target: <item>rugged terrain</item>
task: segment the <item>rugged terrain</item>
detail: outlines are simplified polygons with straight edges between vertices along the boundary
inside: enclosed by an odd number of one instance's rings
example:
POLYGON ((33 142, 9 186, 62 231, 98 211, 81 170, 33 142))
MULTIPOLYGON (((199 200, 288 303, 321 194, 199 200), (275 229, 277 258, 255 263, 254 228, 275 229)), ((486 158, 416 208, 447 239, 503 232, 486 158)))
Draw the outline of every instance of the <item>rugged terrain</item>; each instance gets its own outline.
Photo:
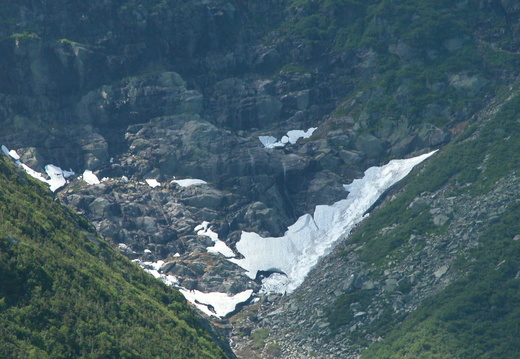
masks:
MULTIPOLYGON (((237 355, 245 357, 357 357, 361 350, 386 337, 374 350, 391 342, 393 328, 421 306, 461 282, 474 268, 455 264, 473 257, 489 226, 501 226, 501 218, 518 213, 518 124, 519 6, 513 1, 357 1, 353 0, 179 1, 52 1, 0 4, 0 74, 0 143, 17 152, 25 164, 42 173, 49 163, 77 172, 71 183, 55 192, 58 200, 84 215, 106 239, 132 259, 169 262, 162 272, 176 276, 184 289, 236 293, 261 287, 237 266, 205 250, 213 241, 194 232, 204 220, 233 249, 242 231, 253 231, 265 236, 280 236, 301 214, 312 213, 317 204, 331 204, 348 196, 343 186, 361 175, 368 167, 441 147, 442 151, 387 196, 387 201, 307 277, 307 282, 290 296, 260 295, 260 301, 229 320, 214 321, 232 336, 237 355), (258 136, 272 136, 279 141, 290 130, 306 130, 317 127, 311 137, 276 148, 266 148, 258 136), (102 182, 91 186, 79 177, 86 169, 94 172, 102 182), (203 179, 207 184, 183 187, 172 179, 203 179), (146 180, 157 180, 161 186, 151 187, 146 180)), ((413 342, 430 334, 402 345, 428 357, 430 349, 413 342)), ((516 267, 512 248, 502 260, 516 267)), ((460 357, 476 357, 484 354, 466 353, 460 357)))
POLYGON ((3 156, 0 160, 0 276, 1 280, 0 293, 0 355, 4 358, 151 358, 155 357, 172 358, 186 357, 207 358, 224 358, 233 356, 225 344, 211 329, 207 323, 190 310, 182 296, 176 291, 155 280, 125 258, 97 235, 94 229, 86 220, 54 201, 46 187, 27 178, 26 174, 3 156))

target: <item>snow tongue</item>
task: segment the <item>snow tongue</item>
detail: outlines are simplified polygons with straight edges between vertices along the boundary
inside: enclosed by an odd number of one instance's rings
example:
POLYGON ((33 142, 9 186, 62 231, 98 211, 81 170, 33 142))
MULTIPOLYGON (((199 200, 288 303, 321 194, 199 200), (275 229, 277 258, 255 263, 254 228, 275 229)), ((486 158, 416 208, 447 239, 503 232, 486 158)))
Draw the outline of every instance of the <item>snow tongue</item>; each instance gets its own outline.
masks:
POLYGON ((386 165, 379 167, 372 167, 366 170, 363 178, 354 180, 350 185, 344 187, 350 192, 347 198, 330 205, 320 205, 315 208, 314 216, 307 214, 303 215, 292 225, 288 229, 283 237, 263 237, 256 233, 250 232, 243 232, 239 241, 236 245, 237 250, 243 255, 243 259, 231 258, 227 259, 245 269, 250 278, 255 279, 258 272, 273 271, 278 272, 262 280, 262 292, 290 293, 302 284, 307 274, 319 259, 330 252, 338 240, 348 235, 356 225, 366 217, 366 212, 380 197, 389 188, 408 175, 415 166, 433 155, 437 150, 409 159, 393 160, 386 165))

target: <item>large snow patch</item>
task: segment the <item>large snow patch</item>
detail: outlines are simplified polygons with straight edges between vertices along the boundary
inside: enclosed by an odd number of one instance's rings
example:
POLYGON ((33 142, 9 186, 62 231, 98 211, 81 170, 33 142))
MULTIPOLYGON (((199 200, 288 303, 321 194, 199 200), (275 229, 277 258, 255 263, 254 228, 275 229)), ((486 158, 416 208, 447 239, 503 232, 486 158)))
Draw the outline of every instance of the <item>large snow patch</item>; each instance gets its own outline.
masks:
POLYGON ((330 206, 324 205, 317 206, 313 216, 307 214, 300 217, 287 231, 283 237, 273 238, 264 238, 253 232, 243 232, 240 241, 236 244, 237 250, 245 257, 241 259, 228 259, 244 268, 250 278, 255 278, 258 271, 273 271, 285 273, 287 277, 272 276, 264 280, 264 290, 290 293, 302 283, 306 275, 322 256, 329 253, 334 244, 342 237, 349 234, 356 224, 362 220, 366 212, 386 190, 406 176, 417 165, 435 153, 435 151, 409 159, 391 161, 387 165, 380 167, 373 167, 367 170, 363 178, 355 180, 345 188, 350 192, 346 199, 337 202, 330 206))

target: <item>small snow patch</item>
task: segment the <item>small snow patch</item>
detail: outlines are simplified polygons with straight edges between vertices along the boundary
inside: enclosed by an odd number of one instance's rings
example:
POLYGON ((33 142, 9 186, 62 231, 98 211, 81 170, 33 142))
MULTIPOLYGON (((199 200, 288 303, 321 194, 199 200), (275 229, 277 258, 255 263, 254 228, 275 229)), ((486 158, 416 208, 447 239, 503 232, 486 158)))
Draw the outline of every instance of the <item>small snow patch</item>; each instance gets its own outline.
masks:
POLYGON ((199 179, 184 179, 180 180, 172 180, 171 183, 173 183, 177 184, 182 187, 187 187, 191 186, 207 184, 207 182, 203 180, 199 179))
POLYGON ((11 157, 11 156, 8 149, 5 145, 2 145, 1 148, 2 151, 6 156, 11 157))
POLYGON ((158 187, 162 186, 161 185, 156 179, 147 179, 145 180, 148 185, 153 188, 158 187))
POLYGON ((54 191, 68 183, 67 178, 75 174, 72 170, 66 171, 62 170, 61 168, 51 164, 45 166, 45 171, 48 175, 49 179, 48 179, 42 174, 34 170, 20 161, 20 157, 16 151, 14 150, 9 151, 5 145, 2 145, 1 148, 2 152, 7 156, 11 157, 17 165, 21 166, 27 174, 34 178, 50 185, 50 189, 54 192, 54 191))
POLYGON ((292 130, 287 132, 287 134, 282 137, 279 142, 275 137, 271 136, 260 136, 258 137, 260 141, 264 146, 266 148, 273 148, 284 147, 288 143, 293 144, 297 143, 298 140, 302 138, 306 139, 311 137, 314 132, 318 127, 310 127, 307 131, 299 130, 292 130))
POLYGON ((199 235, 204 235, 209 237, 214 241, 214 246, 207 248, 207 252, 216 254, 219 253, 228 258, 235 257, 234 252, 228 247, 226 243, 222 241, 218 238, 218 234, 213 231, 209 228, 209 222, 205 221, 196 227, 195 228, 195 232, 199 235))
POLYGON ((195 305, 201 311, 210 316, 224 317, 235 310, 238 304, 248 301, 253 293, 251 289, 244 291, 235 295, 231 296, 226 293, 214 292, 206 293, 195 290, 189 291, 181 287, 180 291, 185 297, 189 301, 195 305))
POLYGON ((10 150, 9 153, 10 156, 15 160, 20 160, 20 157, 18 153, 14 150, 10 150))
POLYGON ((100 184, 100 181, 96 175, 90 170, 85 170, 82 176, 83 180, 88 184, 91 185, 95 185, 100 184))

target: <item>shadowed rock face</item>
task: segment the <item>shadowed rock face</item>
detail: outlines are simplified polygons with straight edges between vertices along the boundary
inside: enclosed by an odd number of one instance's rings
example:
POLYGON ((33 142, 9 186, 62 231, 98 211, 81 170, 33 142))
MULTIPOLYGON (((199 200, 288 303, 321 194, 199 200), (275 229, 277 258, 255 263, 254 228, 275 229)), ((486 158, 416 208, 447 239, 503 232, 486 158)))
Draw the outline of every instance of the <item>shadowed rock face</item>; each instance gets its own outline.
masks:
MULTIPOLYGON (((86 215, 106 238, 129 245, 129 258, 145 257, 149 260, 172 258, 172 264, 163 271, 179 276, 186 288, 237 293, 246 289, 259 289, 235 266, 206 252, 212 241, 195 234, 194 227, 207 220, 232 249, 242 231, 253 231, 265 236, 281 236, 300 214, 312 213, 316 205, 334 203, 348 195, 342 186, 361 176, 365 168, 430 148, 440 148, 465 128, 495 84, 513 79, 514 70, 454 69, 432 80, 417 70, 449 56, 455 56, 476 37, 475 48, 493 48, 503 32, 487 23, 480 24, 473 37, 457 33, 432 48, 421 48, 393 32, 392 20, 378 15, 374 24, 381 47, 343 46, 337 38, 333 44, 322 34, 315 38, 304 37, 316 29, 295 30, 324 5, 316 1, 312 8, 291 6, 284 0, 248 1, 143 1, 137 6, 121 0, 64 1, 60 0, 38 2, 18 0, 17 5, 1 4, 0 51, 0 143, 18 151, 24 163, 41 172, 49 162, 80 174, 87 169, 111 179, 93 187, 77 180, 57 194, 61 201, 86 215), (318 127, 311 137, 276 149, 265 148, 257 137, 272 136, 279 140, 290 130, 305 130, 318 127), (176 177, 206 180, 206 185, 183 187, 170 182, 176 177), (416 76, 427 90, 427 96, 417 96, 416 76), (151 188, 143 180, 156 178, 162 187, 151 188), (380 68, 389 68, 396 80, 388 80, 380 68)), ((480 1, 459 3, 498 13, 505 11, 509 23, 515 24, 520 12, 515 2, 480 1)), ((327 13, 327 21, 357 21, 365 14, 357 8, 339 8, 327 13)), ((511 40, 499 52, 515 54, 519 44, 511 40)), ((439 215, 436 221, 441 225, 447 219, 439 215)))

